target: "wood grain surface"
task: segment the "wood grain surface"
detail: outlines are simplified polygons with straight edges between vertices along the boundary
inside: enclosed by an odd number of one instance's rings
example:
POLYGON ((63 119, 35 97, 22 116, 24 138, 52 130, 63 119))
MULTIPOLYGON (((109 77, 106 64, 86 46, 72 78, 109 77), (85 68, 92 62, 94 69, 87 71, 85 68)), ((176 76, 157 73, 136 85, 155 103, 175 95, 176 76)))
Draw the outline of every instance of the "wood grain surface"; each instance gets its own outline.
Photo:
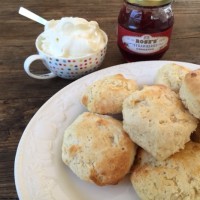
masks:
MULTIPOLYGON (((27 8, 49 20, 52 19, 58 19, 64 16, 75 16, 85 18, 89 20, 96 20, 100 26, 108 35, 109 40, 107 54, 101 68, 104 68, 123 63, 125 62, 122 57, 117 47, 116 40, 117 17, 123 2, 122 0, 111 0, 107 1, 97 0, 96 1, 90 0, 36 0, 32 1, 28 0, 1 0, 0 13, 0 106, 0 200, 18 199, 15 187, 14 178, 14 162, 17 146, 27 124, 39 108, 53 95, 62 88, 72 82, 58 78, 47 80, 37 80, 29 77, 23 70, 23 63, 26 57, 37 52, 34 44, 36 38, 43 30, 42 25, 36 23, 18 14, 19 7, 22 6, 27 8)), ((200 0, 176 0, 173 5, 173 9, 175 17, 175 22, 170 48, 161 60, 170 60, 190 62, 200 64, 200 0)), ((33 63, 33 69, 41 73, 45 71, 40 62, 33 63)))

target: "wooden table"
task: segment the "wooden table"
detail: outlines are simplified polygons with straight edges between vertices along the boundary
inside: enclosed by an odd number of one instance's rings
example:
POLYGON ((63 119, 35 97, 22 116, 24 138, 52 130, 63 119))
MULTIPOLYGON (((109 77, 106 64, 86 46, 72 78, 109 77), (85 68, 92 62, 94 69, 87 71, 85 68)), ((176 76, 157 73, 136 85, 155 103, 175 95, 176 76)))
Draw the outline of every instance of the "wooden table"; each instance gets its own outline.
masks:
MULTIPOLYGON (((26 57, 37 52, 34 45, 35 39, 39 33, 43 31, 42 26, 18 14, 18 10, 20 6, 25 7, 42 16, 47 19, 58 19, 64 16, 75 16, 98 21, 102 29, 108 34, 109 40, 107 54, 104 62, 101 68, 104 68, 123 63, 125 63, 116 45, 116 30, 118 13, 122 4, 122 0, 97 1, 87 0, 60 0, 54 1, 50 0, 38 1, 10 0, 4 1, 2 0, 0 8, 0 42, 1 46, 0 51, 0 199, 18 199, 16 192, 14 180, 14 162, 17 146, 21 136, 27 124, 39 108, 53 95, 62 88, 71 83, 71 81, 58 78, 49 80, 37 80, 29 77, 23 70, 23 63, 26 57)), ((162 59, 165 60, 172 60, 190 62, 200 64, 200 0, 176 0, 173 6, 175 17, 175 22, 170 49, 167 52, 162 59)), ((44 70, 40 70, 41 62, 35 62, 33 68, 43 72, 44 70)))

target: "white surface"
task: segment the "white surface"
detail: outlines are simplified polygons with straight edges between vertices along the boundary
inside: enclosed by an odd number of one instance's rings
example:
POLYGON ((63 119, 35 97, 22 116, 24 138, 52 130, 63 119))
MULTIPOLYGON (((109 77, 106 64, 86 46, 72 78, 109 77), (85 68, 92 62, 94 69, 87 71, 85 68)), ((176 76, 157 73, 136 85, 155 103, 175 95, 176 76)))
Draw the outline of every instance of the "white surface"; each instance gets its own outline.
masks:
MULTIPOLYGON (((132 187, 128 177, 117 185, 113 186, 107 186, 101 187, 82 181, 73 174, 68 167, 64 165, 61 159, 61 148, 63 133, 66 128, 78 115, 84 111, 84 107, 80 103, 81 97, 86 87, 96 80, 108 75, 119 73, 123 73, 126 77, 135 79, 139 85, 148 84, 152 84, 157 70, 165 64, 173 61, 152 61, 148 62, 142 62, 130 63, 107 68, 96 72, 86 76, 65 87, 44 104, 31 120, 23 134, 18 147, 15 162, 15 181, 17 190, 20 200, 112 200, 139 200, 135 192, 132 187)), ((188 63, 175 62, 192 69, 200 68, 200 66, 188 63)))

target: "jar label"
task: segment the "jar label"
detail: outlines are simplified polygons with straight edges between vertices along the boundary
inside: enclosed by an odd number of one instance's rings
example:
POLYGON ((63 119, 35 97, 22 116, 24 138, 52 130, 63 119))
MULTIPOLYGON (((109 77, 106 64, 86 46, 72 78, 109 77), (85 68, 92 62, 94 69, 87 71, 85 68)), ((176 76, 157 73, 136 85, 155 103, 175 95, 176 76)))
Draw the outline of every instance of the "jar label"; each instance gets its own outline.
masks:
POLYGON ((162 32, 150 34, 139 33, 128 30, 119 25, 118 28, 118 45, 125 50, 129 52, 132 52, 140 54, 152 54, 161 52, 165 50, 169 47, 169 42, 172 29, 172 27, 162 32))

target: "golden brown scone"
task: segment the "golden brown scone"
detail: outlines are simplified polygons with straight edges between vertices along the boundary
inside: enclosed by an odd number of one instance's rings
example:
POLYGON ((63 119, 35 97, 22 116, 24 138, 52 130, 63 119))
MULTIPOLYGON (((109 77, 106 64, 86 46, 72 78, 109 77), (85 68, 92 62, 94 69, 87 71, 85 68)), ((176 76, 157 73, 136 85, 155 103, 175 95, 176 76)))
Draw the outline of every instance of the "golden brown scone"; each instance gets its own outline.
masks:
POLYGON ((200 119, 200 69, 192 71, 186 75, 183 81, 179 92, 181 100, 182 100, 184 104, 191 114, 193 114, 196 118, 200 119))
POLYGON ((87 107, 88 111, 101 114, 114 114, 121 113, 122 111, 122 104, 125 98, 137 89, 137 85, 135 81, 130 79, 126 79, 122 74, 115 74, 117 75, 108 76, 102 79, 95 82, 90 86, 88 88, 82 98, 82 103, 87 107))
POLYGON ((143 200, 199 200, 200 198, 200 144, 191 142, 189 142, 185 145, 185 149, 180 151, 164 161, 158 161, 148 153, 142 149, 138 149, 138 152, 134 164, 131 177, 131 181, 134 188, 139 197, 143 200))
POLYGON ((109 116, 96 114, 94 113, 85 112, 78 117, 65 131, 63 143, 62 148, 62 159, 67 166, 81 179, 87 181, 92 182, 100 186, 112 184, 117 184, 126 174, 130 172, 130 168, 134 160, 135 155, 136 151, 136 146, 125 132, 122 126, 122 122, 115 119, 109 116))
POLYGON ((164 85, 155 85, 151 86, 145 86, 141 91, 137 91, 132 94, 124 101, 123 108, 123 125, 124 129, 129 135, 132 140, 151 154, 158 160, 163 160, 170 156, 179 150, 184 148, 184 144, 190 140, 190 136, 192 132, 196 130, 197 125, 197 121, 185 108, 182 103, 177 94, 164 85))
POLYGON ((191 71, 185 67, 174 63, 164 65, 161 69, 159 69, 155 79, 155 84, 162 84, 167 86, 173 90, 173 91, 178 92, 180 88, 182 81, 187 73, 191 71))

